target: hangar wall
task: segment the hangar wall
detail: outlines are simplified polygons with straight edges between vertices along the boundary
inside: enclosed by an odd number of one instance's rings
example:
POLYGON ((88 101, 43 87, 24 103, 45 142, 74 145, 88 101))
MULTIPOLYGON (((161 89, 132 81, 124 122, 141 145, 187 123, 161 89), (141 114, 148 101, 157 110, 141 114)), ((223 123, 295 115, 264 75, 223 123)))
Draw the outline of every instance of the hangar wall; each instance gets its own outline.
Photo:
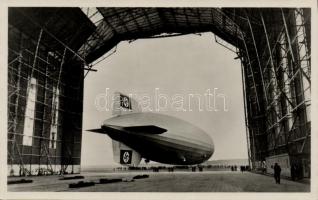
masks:
MULTIPOLYGON (((82 12, 70 9, 74 16, 67 15, 67 10, 61 10, 53 8, 44 10, 28 8, 9 8, 8 51, 8 159, 8 175, 38 175, 62 173, 80 173, 80 167, 82 124, 83 98, 84 63, 74 55, 71 48, 75 49, 80 47, 81 43, 73 42, 75 38, 69 38, 61 37, 64 31, 71 31, 81 18, 89 30, 90 22, 82 12), (63 17, 67 16, 68 20, 63 21, 63 17)), ((81 38, 89 35, 82 29, 81 38)))
POLYGON ((284 171, 289 171, 284 175, 291 176, 291 167, 297 167, 301 172, 301 176, 310 177, 310 166, 311 104, 311 40, 310 9, 283 9, 259 10, 258 14, 250 10, 246 11, 245 15, 247 20, 247 24, 245 32, 247 35, 246 49, 241 49, 238 54, 241 58, 242 64, 242 70, 244 75, 245 91, 246 121, 247 123, 250 159, 254 169, 263 168, 267 168, 269 173, 272 173, 271 167, 277 162, 281 165, 284 171))

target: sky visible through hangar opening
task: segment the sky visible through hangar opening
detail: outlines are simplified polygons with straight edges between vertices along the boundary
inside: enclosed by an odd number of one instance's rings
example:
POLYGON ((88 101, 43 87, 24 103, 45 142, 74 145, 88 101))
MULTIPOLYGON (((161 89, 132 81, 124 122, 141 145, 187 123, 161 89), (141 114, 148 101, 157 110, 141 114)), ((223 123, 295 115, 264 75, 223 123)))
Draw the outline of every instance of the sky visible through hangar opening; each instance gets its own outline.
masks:
POLYGON ((214 141, 215 151, 210 160, 217 160, 239 158, 247 158, 246 132, 244 122, 244 112, 242 82, 240 61, 234 59, 236 54, 217 44, 212 33, 204 33, 200 36, 192 34, 183 36, 157 39, 139 39, 130 43, 124 41, 118 44, 116 53, 94 66, 99 72, 90 72, 85 79, 84 90, 83 130, 82 145, 82 156, 81 160, 82 166, 111 165, 120 165, 113 161, 112 144, 109 136, 85 131, 88 129, 99 128, 104 120, 112 117, 112 112, 106 110, 106 105, 101 97, 107 96, 110 100, 114 92, 118 91, 126 94, 134 94, 137 99, 145 101, 144 96, 150 97, 147 109, 165 114, 174 116, 187 121, 199 127, 208 133, 214 141), (176 103, 171 107, 172 99, 177 96, 183 100, 182 110, 175 108, 176 103), (155 94, 166 96, 168 100, 168 105, 165 110, 165 101, 159 101, 159 107, 155 99, 155 94), (208 97, 208 93, 218 95, 218 98, 208 97))

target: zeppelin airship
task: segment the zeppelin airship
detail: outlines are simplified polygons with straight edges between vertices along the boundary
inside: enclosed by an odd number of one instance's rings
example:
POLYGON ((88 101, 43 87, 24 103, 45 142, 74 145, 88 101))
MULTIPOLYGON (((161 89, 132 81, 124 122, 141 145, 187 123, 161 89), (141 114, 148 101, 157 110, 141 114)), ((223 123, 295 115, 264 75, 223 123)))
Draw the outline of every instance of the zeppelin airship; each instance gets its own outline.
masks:
MULTIPOLYGON (((106 134, 113 140, 113 150, 114 160, 122 165, 137 166, 140 162, 142 158, 147 162, 152 161, 168 164, 179 165, 192 165, 199 164, 209 159, 212 155, 214 151, 214 147, 212 139, 208 134, 198 127, 190 123, 172 116, 157 113, 147 112, 129 112, 125 114, 120 114, 104 121, 101 128, 88 130, 88 131, 106 134)), ((126 109, 132 110, 131 99, 127 96, 120 94, 120 106, 126 109)))

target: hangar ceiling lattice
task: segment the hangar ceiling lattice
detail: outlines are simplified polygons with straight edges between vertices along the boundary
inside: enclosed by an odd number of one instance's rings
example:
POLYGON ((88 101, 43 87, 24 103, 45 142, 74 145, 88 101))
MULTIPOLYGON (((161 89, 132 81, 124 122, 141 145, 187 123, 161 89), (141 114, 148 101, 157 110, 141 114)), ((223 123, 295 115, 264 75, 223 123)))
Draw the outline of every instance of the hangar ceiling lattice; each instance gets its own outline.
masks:
POLYGON ((207 32, 212 32, 232 45, 236 46, 242 42, 243 34, 237 24, 222 12, 222 8, 97 8, 96 12, 98 12, 103 16, 103 20, 98 25, 94 33, 89 38, 79 51, 79 54, 83 56, 88 63, 92 62, 123 40, 132 40, 142 38, 147 38, 165 33, 170 34, 176 34, 174 33, 185 34, 207 32))

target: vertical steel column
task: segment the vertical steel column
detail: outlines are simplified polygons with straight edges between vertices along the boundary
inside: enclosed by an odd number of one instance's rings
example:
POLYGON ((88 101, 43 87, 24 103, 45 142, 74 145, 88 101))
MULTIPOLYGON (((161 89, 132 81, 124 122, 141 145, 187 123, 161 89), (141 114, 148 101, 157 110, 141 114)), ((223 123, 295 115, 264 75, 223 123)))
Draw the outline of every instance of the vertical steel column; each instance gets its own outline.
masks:
MULTIPOLYGON (((267 45, 269 53, 270 61, 271 65, 274 70, 274 73, 273 74, 275 78, 276 82, 278 82, 278 80, 276 76, 276 73, 273 60, 272 53, 270 45, 267 31, 266 27, 262 13, 260 13, 262 23, 265 35, 267 45)), ((275 152, 276 144, 276 140, 275 138, 274 150, 275 152)), ((277 114, 275 110, 275 114, 277 117, 277 114)), ((274 139, 276 136, 277 135, 274 135, 274 139)), ((276 121, 275 125, 277 123, 276 121)), ((266 109, 267 111, 267 108, 266 109)))
POLYGON ((254 47, 259 68, 262 82, 264 93, 266 103, 266 107, 268 102, 268 101, 266 92, 264 80, 263 76, 263 72, 262 70, 260 61, 258 51, 255 40, 253 30, 251 25, 250 20, 247 14, 245 13, 251 34, 253 42, 254 47))
MULTIPOLYGON (((242 35, 244 47, 245 47, 246 56, 248 61, 247 65, 248 65, 251 72, 253 82, 256 98, 257 104, 257 108, 259 112, 260 110, 260 106, 259 102, 257 89, 256 86, 254 74, 251 64, 249 55, 248 50, 244 36, 242 35)), ((252 138, 253 154, 253 159, 252 163, 254 169, 255 166, 256 153, 255 150, 255 135, 253 128, 251 129, 250 125, 249 128, 249 133, 250 133, 252 138)), ((251 113, 251 110, 250 111, 251 113)))
POLYGON ((254 87, 255 91, 256 98, 258 109, 259 112, 260 110, 260 106, 259 102, 257 89, 256 87, 254 74, 251 64, 249 55, 248 50, 244 37, 243 36, 243 41, 245 49, 245 50, 247 57, 248 61, 248 65, 250 69, 252 77, 254 87))
POLYGON ((311 130, 307 128, 307 123, 309 122, 308 117, 308 110, 310 113, 310 104, 307 104, 310 102, 311 88, 310 72, 311 68, 310 63, 310 57, 307 44, 308 44, 307 39, 307 34, 303 15, 304 11, 301 9, 295 9, 294 16, 295 14, 295 21, 296 31, 295 39, 297 42, 297 57, 299 60, 297 63, 301 72, 301 85, 302 85, 305 109, 303 110, 305 111, 304 118, 305 138, 303 141, 301 148, 300 153, 303 153, 304 148, 309 136, 309 130, 311 130), (309 94, 308 94, 305 90, 309 90, 309 94), (306 65, 304 67, 303 64, 305 61, 306 65))
POLYGON ((250 147, 249 132, 249 128, 248 130, 249 124, 247 114, 248 110, 247 112, 246 93, 245 76, 245 72, 243 64, 241 57, 240 56, 241 62, 241 69, 242 77, 243 93, 244 109, 245 126, 246 130, 246 137, 247 145, 248 161, 250 167, 251 165, 251 156, 250 147))
MULTIPOLYGON (((15 92, 16 92, 15 108, 14 114, 13 125, 13 138, 11 150, 12 158, 11 163, 11 167, 12 167, 14 159, 15 159, 15 147, 14 143, 16 143, 16 128, 18 121, 18 110, 19 106, 20 92, 20 83, 21 75, 22 57, 22 44, 20 44, 20 51, 18 59, 19 64, 18 68, 18 72, 17 76, 18 78, 16 88, 17 88, 15 92)), ((21 35, 20 37, 22 37, 22 33, 21 35)), ((19 39, 23 40, 21 38, 19 39)), ((23 160, 22 161, 23 163, 23 160)))
POLYGON ((44 123, 47 110, 46 107, 47 109, 47 84, 48 74, 49 58, 49 54, 47 54, 46 64, 45 71, 45 76, 44 91, 43 104, 44 102, 43 112, 42 123, 42 128, 41 135, 39 139, 40 146, 39 165, 38 173, 42 173, 40 172, 41 164, 41 160, 43 153, 42 154, 43 146, 42 141, 44 137, 43 131, 44 133, 45 129, 45 123, 44 123))
POLYGON ((60 83, 61 76, 63 65, 64 65, 65 59, 67 48, 65 48, 63 54, 63 55, 60 66, 58 78, 57 89, 59 87, 60 83))
POLYGON ((290 38, 288 29, 284 13, 282 7, 281 9, 282 17, 283 21, 286 34, 288 41, 289 47, 289 51, 290 49, 292 59, 295 64, 295 59, 293 51, 291 44, 291 40, 290 38))
MULTIPOLYGON (((57 90, 59 89, 61 80, 61 75, 65 59, 65 55, 66 55, 67 48, 64 48, 63 56, 60 64, 58 76, 57 83, 55 90, 53 90, 53 94, 52 103, 53 106, 51 111, 50 120, 50 133, 51 135, 51 131, 52 121, 54 121, 53 117, 55 117, 57 111, 58 112, 60 111, 56 110, 57 106, 55 103, 56 102, 57 94, 57 90)), ((48 163, 50 167, 51 172, 55 171, 53 169, 50 152, 49 151, 48 149, 50 147, 50 143, 53 142, 54 144, 54 141, 51 141, 51 137, 49 135, 49 147, 47 147, 45 144, 45 148, 48 160, 48 163)), ((56 136, 55 140, 57 140, 57 136, 58 134, 56 132, 56 136)), ((56 155, 56 152, 55 153, 56 155)))
MULTIPOLYGON (((28 79, 27 91, 26 96, 26 101, 28 101, 30 87, 31 85, 31 80, 33 76, 34 70, 36 66, 36 63, 38 55, 39 48, 42 37, 43 31, 43 29, 41 29, 39 35, 36 48, 34 55, 33 64, 31 69, 31 73, 28 79)), ((31 149, 30 164, 30 172, 28 173, 31 173, 32 161, 32 151, 33 147, 31 145, 31 149)), ((33 126, 33 135, 35 131, 35 126, 33 126)), ((23 143, 22 145, 22 155, 23 153, 23 143)), ((25 170, 23 167, 23 172, 25 175, 25 170)), ((26 114, 27 110, 25 110, 24 117, 26 114)), ((24 136, 25 135, 21 136, 24 137, 24 136)), ((33 138, 32 139, 33 141, 33 138)))
MULTIPOLYGON (((282 19, 283 19, 285 30, 287 37, 289 45, 289 47, 291 54, 293 62, 294 63, 295 63, 298 69, 299 71, 300 69, 300 81, 299 79, 302 95, 302 100, 305 101, 304 92, 304 88, 302 78, 303 80, 303 75, 301 75, 305 72, 303 72, 301 66, 299 66, 298 59, 296 62, 295 57, 293 51, 288 29, 286 21, 284 12, 282 8, 281 9, 282 19)), ((306 139, 307 137, 308 132, 306 123, 307 123, 306 109, 304 109, 304 115, 301 117, 305 118, 303 119, 304 123, 304 130, 306 134, 306 139)), ((301 151, 303 150, 306 140, 304 140, 301 151)))
MULTIPOLYGON (((270 62, 274 72, 273 74, 277 83, 277 89, 279 89, 281 93, 285 95, 285 99, 286 98, 289 100, 284 92, 280 86, 279 86, 274 63, 272 55, 272 53, 269 40, 266 26, 262 13, 260 13, 260 17, 261 17, 262 24, 264 31, 267 45, 269 53, 270 62)), ((276 136, 275 134, 275 143, 274 148, 276 148, 276 141, 278 136, 279 138, 280 134, 280 133, 276 136)), ((277 113, 275 109, 273 113, 280 118, 280 117, 277 113)), ((279 126, 279 120, 277 121, 276 119, 276 123, 273 125, 278 124, 279 126)), ((286 139, 286 145, 288 145, 288 141, 286 139)), ((277 36, 280 37, 280 36, 281 35, 277 36)), ((289 103, 291 103, 290 100, 289 103)), ((274 101, 276 101, 275 99, 274 101)), ((280 131, 281 133, 281 130, 280 131)))
MULTIPOLYGON (((41 38, 42 38, 43 30, 44 29, 41 29, 39 35, 36 48, 34 55, 34 58, 32 67, 31 74, 30 78, 32 78, 34 72, 34 68, 36 67, 37 56, 40 44, 41 38)), ((29 90, 30 82, 29 82, 27 90, 29 90)))

